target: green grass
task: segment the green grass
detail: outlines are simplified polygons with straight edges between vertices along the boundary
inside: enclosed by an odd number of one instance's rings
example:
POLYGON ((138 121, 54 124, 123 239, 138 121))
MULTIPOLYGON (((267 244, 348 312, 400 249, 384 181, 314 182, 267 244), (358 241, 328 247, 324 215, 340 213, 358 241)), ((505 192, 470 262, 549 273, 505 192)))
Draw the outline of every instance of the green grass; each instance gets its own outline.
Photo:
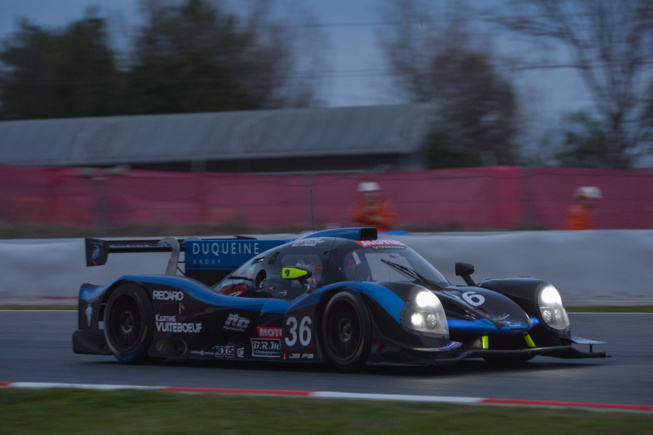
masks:
POLYGON ((46 433, 100 433, 104 434, 141 433, 199 434, 212 433, 230 434, 247 433, 313 433, 317 434, 346 433, 364 434, 397 433, 473 433, 570 434, 635 434, 648 433, 653 424, 653 415, 645 413, 594 411, 574 409, 412 403, 400 402, 371 402, 306 398, 254 397, 125 390, 113 391, 96 391, 65 389, 50 389, 38 390, 3 388, 0 392, 0 418, 3 434, 46 433))

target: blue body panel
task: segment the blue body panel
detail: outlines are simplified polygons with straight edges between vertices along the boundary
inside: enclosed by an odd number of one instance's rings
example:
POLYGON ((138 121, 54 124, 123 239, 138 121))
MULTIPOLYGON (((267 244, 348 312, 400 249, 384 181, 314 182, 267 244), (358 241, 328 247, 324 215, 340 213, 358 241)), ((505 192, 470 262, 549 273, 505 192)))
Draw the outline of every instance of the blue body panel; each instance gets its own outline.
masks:
POLYGON ((489 334, 504 334, 527 333, 535 326, 539 324, 538 320, 534 318, 530 318, 530 325, 526 325, 522 322, 507 323, 503 326, 499 327, 488 319, 468 320, 449 319, 448 324, 450 331, 454 331, 470 333, 489 334))
POLYGON ((285 313, 290 303, 287 301, 276 299, 252 298, 243 298, 223 295, 214 292, 208 287, 197 281, 179 276, 157 275, 127 275, 121 277, 112 283, 106 286, 97 288, 89 288, 83 287, 80 291, 80 299, 91 301, 95 299, 118 282, 126 281, 130 281, 153 285, 160 285, 177 289, 182 291, 195 299, 208 305, 238 309, 262 313, 266 313, 281 314, 285 313))

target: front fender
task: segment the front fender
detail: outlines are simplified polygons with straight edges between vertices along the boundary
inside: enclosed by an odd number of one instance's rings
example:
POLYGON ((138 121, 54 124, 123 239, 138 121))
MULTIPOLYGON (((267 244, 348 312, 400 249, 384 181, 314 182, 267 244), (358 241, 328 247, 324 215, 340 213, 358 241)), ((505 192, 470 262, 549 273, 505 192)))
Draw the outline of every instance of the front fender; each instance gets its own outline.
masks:
POLYGON ((484 288, 500 293, 510 298, 516 303, 530 316, 539 319, 539 324, 533 330, 531 334, 536 344, 543 343, 547 345, 569 344, 571 335, 569 327, 563 331, 555 330, 547 326, 541 316, 537 300, 539 291, 545 286, 551 285, 549 281, 530 277, 521 277, 517 278, 510 278, 492 279, 481 282, 478 286, 484 288))
POLYGON ((549 282, 541 279, 526 277, 520 277, 518 278, 503 278, 486 280, 478 284, 478 287, 485 288, 504 295, 511 299, 516 303, 531 317, 539 317, 539 311, 537 303, 537 293, 543 287, 550 284, 549 282))

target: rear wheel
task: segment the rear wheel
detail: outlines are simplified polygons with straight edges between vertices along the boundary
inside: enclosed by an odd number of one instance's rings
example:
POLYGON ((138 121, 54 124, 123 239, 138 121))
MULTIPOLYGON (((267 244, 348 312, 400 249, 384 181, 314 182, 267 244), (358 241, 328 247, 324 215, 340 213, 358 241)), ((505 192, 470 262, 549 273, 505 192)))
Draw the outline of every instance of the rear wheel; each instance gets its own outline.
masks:
POLYGON ((325 310, 322 323, 322 336, 326 353, 331 364, 340 370, 347 371, 354 371, 360 369, 365 363, 369 354, 371 343, 371 330, 369 313, 365 304, 359 295, 350 291, 343 291, 334 296, 329 302, 325 310))
POLYGON ((153 315, 152 306, 145 291, 138 285, 131 283, 127 283, 119 286, 110 296, 107 302, 104 319, 104 332, 106 341, 114 356, 121 362, 136 364, 152 361, 147 354, 153 333, 153 315))

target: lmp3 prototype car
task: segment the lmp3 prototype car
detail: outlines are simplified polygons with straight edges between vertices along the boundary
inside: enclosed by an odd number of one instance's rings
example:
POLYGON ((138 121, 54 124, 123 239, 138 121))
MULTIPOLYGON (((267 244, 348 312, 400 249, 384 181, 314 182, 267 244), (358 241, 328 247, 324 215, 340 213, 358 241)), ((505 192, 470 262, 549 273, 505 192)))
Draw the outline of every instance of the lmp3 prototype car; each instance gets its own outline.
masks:
POLYGON ((74 353, 112 355, 126 363, 156 362, 167 358, 202 358, 316 363, 326 362, 343 371, 352 371, 372 363, 451 364, 466 358, 483 358, 492 362, 522 362, 539 355, 566 358, 605 357, 605 352, 594 352, 591 346, 604 343, 577 337, 570 332, 570 323, 558 291, 548 281, 532 278, 491 279, 475 284, 470 275, 475 269, 467 263, 456 263, 456 273, 467 285, 452 285, 437 269, 404 243, 390 239, 378 239, 375 228, 352 228, 321 231, 298 239, 279 241, 242 238, 211 240, 166 238, 161 240, 86 240, 87 266, 104 265, 109 253, 171 251, 166 275, 123 276, 106 286, 83 284, 79 292, 78 329, 73 336, 74 353), (180 251, 184 253, 184 276, 178 275, 180 251), (578 350, 572 343, 589 345, 589 351, 578 350))

